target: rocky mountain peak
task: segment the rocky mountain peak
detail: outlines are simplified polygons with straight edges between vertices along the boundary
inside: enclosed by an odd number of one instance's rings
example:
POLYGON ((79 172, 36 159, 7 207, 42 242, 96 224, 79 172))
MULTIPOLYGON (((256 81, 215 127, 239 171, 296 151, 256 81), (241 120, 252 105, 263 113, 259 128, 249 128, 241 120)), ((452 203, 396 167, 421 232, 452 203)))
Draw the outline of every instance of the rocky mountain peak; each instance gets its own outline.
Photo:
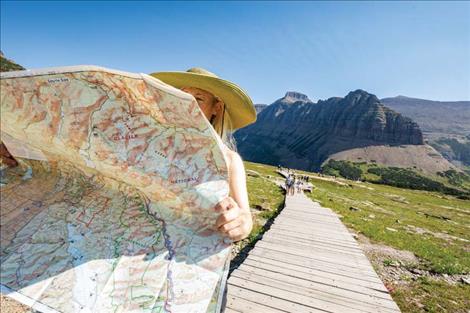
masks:
POLYGON ((380 102, 378 98, 374 95, 367 92, 361 89, 357 89, 357 90, 349 92, 344 99, 352 104, 354 104, 360 102, 365 102, 369 103, 374 102, 378 103, 380 102))
POLYGON ((247 160, 258 162, 266 162, 272 164, 284 164, 310 170, 317 170, 325 159, 335 153, 355 148, 380 145, 423 145, 423 137, 418 125, 410 119, 384 106, 376 96, 363 90, 358 89, 347 94, 345 98, 337 97, 331 98, 312 104, 306 95, 296 92, 288 92, 285 97, 278 100, 261 111, 257 122, 237 131, 235 135, 240 153, 247 160))
POLYGON ((269 105, 265 104, 254 104, 254 108, 255 108, 257 114, 261 113, 261 111, 262 111, 269 105))
POLYGON ((311 101, 308 97, 308 96, 299 92, 292 91, 288 91, 282 99, 284 102, 288 102, 292 103, 300 101, 303 102, 311 102, 311 101))

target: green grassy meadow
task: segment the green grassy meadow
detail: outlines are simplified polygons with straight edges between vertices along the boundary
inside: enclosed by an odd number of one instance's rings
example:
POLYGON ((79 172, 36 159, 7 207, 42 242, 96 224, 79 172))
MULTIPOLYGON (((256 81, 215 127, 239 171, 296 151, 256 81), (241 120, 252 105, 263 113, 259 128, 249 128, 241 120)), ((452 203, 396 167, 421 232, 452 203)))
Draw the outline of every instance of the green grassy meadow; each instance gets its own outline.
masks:
POLYGON ((456 196, 461 199, 470 200, 470 175, 463 171, 458 172, 454 169, 452 169, 434 174, 425 173, 421 170, 414 168, 389 167, 374 163, 345 161, 343 160, 338 161, 331 159, 322 167, 322 173, 331 176, 346 178, 352 180, 357 180, 416 190, 420 190, 435 191, 446 194, 456 196))
MULTIPOLYGON (((470 200, 464 200, 444 193, 400 188, 386 185, 355 181, 339 178, 334 179, 303 171, 295 172, 310 175, 310 181, 314 186, 314 190, 311 194, 307 193, 310 198, 333 210, 340 215, 344 224, 355 233, 365 236, 373 244, 380 244, 402 251, 410 251, 418 261, 410 263, 400 263, 404 271, 420 271, 422 277, 412 279, 404 275, 397 284, 387 285, 391 291, 392 296, 403 312, 470 312, 470 285, 460 282, 459 277, 470 274, 470 200)), ((262 231, 263 222, 274 216, 277 210, 283 204, 283 191, 271 181, 279 176, 275 171, 277 167, 245 162, 246 171, 255 171, 260 175, 256 177, 248 175, 247 182, 251 208, 259 206, 270 208, 256 213, 255 226, 249 238, 253 243, 262 231)), ((374 264, 375 260, 370 260, 376 269, 380 266, 387 266, 397 260, 388 260, 382 264, 374 264)))
POLYGON ((256 240, 260 234, 264 231, 263 227, 267 221, 275 216, 279 209, 283 207, 284 201, 284 191, 272 181, 274 179, 280 176, 275 172, 276 168, 272 166, 258 164, 249 162, 245 162, 245 168, 248 172, 253 171, 260 174, 258 176, 249 174, 247 177, 247 185, 250 207, 255 209, 251 211, 255 214, 253 229, 249 237, 249 241, 252 242, 256 240))

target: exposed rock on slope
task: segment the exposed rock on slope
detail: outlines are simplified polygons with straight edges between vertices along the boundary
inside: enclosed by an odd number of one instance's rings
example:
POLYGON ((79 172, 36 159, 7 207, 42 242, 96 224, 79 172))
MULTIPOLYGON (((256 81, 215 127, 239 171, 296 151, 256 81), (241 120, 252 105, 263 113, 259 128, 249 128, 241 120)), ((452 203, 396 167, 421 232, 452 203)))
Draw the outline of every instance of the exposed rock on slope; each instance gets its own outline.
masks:
POLYGON ((422 130, 425 140, 445 157, 449 161, 461 168, 470 167, 470 101, 434 101, 400 96, 391 98, 386 98, 381 100, 384 104, 416 121, 422 130))
POLYGON ((466 136, 470 134, 470 101, 434 101, 401 96, 396 97, 380 99, 383 104, 400 113, 411 118, 418 123, 424 134, 425 138, 434 138, 442 136, 448 137, 454 135, 459 135, 466 136))
POLYGON ((349 93, 345 98, 335 97, 313 103, 305 95, 294 92, 289 92, 282 98, 265 108, 259 115, 256 123, 237 131, 235 135, 239 151, 246 160, 271 164, 280 164, 294 168, 310 170, 318 170, 323 162, 330 156, 336 153, 350 149, 374 146, 424 145, 423 137, 419 126, 412 120, 384 106, 377 97, 362 90, 357 90, 349 93))
POLYGON ((390 166, 412 168, 419 169, 426 174, 433 174, 446 171, 454 167, 449 162, 444 159, 442 155, 429 145, 412 145, 390 146, 376 145, 378 146, 370 146, 362 148, 356 148, 336 153, 328 157, 335 160, 346 160, 356 162, 374 162, 390 166))
POLYGON ((307 95, 298 92, 292 91, 288 91, 282 100, 283 102, 287 103, 304 102, 311 102, 307 95))
POLYGON ((456 166, 465 170, 470 174, 470 134, 466 137, 457 138, 447 137, 441 137, 434 140, 430 140, 430 145, 432 146, 443 155, 446 159, 451 161, 456 166))
POLYGON ((6 72, 11 71, 24 70, 25 68, 18 64, 17 64, 11 60, 7 59, 1 51, 0 52, 0 72, 6 72))
POLYGON ((267 104, 254 104, 255 109, 257 114, 258 114, 268 106, 267 104))

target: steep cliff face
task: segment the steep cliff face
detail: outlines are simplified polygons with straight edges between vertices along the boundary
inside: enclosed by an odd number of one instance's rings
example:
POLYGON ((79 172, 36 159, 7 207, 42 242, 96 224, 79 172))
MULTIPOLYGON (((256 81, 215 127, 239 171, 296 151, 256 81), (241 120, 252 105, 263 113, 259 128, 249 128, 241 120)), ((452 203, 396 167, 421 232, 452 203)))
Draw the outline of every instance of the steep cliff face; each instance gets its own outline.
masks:
POLYGON ((272 164, 279 164, 309 170, 318 170, 322 162, 327 159, 329 155, 349 149, 374 145, 423 145, 423 137, 418 125, 409 118, 405 117, 381 104, 377 97, 362 90, 357 90, 349 93, 345 98, 336 97, 314 103, 305 95, 294 92, 289 92, 282 98, 265 108, 259 115, 256 123, 236 132, 235 137, 238 143, 239 152, 247 160, 272 164))

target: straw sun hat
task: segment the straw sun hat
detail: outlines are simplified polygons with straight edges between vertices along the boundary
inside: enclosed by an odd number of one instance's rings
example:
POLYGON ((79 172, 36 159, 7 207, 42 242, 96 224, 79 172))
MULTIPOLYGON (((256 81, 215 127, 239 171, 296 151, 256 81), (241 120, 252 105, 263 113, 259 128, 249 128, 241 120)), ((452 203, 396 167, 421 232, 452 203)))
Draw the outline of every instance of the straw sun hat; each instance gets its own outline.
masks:
POLYGON ((185 72, 157 72, 150 75, 176 88, 189 87, 194 87, 205 90, 220 98, 224 103, 231 120, 233 129, 238 129, 248 125, 256 121, 256 113, 252 101, 245 91, 235 84, 229 81, 221 79, 213 73, 201 68, 192 68, 185 72))

